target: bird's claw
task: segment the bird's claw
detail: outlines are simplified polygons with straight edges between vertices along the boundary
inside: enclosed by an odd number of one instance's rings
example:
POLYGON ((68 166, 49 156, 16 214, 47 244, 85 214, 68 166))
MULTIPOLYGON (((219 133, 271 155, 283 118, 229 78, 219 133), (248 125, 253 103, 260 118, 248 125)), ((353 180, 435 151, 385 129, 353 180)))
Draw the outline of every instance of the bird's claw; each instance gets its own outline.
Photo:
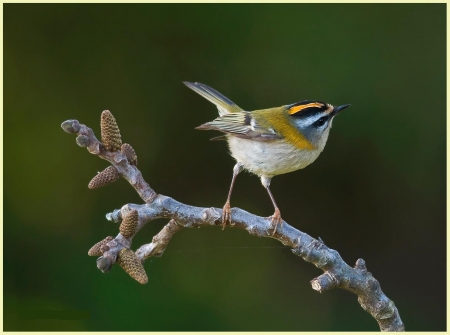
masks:
POLYGON ((222 217, 222 230, 224 230, 227 223, 228 221, 231 225, 231 210, 230 203, 231 202, 227 201, 223 208, 222 217))
POLYGON ((274 214, 270 217, 271 223, 273 230, 272 237, 276 233, 278 225, 282 226, 283 220, 282 221, 280 210, 277 208, 275 208, 275 210, 274 214))

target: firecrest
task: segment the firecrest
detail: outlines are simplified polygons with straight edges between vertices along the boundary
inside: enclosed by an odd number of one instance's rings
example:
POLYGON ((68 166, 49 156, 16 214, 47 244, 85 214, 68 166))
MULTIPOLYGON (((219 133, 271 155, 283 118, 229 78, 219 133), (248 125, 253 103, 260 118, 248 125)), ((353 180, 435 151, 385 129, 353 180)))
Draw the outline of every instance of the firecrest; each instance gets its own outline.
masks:
POLYGON ((274 176, 302 169, 315 161, 323 150, 327 141, 334 117, 344 109, 350 106, 349 104, 336 107, 325 102, 307 100, 279 107, 252 111, 245 111, 219 92, 204 84, 199 83, 183 82, 190 88, 217 106, 220 117, 196 128, 202 130, 217 130, 226 134, 212 139, 213 140, 227 139, 231 154, 237 162, 233 169, 233 176, 226 203, 223 208, 222 219, 223 228, 231 221, 230 198, 237 175, 244 169, 259 176, 269 195, 275 209, 274 214, 270 217, 274 235, 279 224, 283 222, 280 211, 269 188, 271 180, 274 176))

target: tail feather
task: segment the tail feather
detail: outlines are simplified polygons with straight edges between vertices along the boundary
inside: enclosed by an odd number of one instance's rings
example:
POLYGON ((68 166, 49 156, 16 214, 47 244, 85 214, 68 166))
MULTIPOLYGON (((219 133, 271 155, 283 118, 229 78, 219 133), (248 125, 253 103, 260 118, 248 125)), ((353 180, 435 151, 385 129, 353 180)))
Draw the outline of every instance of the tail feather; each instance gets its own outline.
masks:
POLYGON ((235 113, 243 111, 243 109, 236 105, 236 104, 216 90, 206 85, 197 82, 193 83, 189 82, 184 82, 184 84, 193 90, 197 93, 217 106, 220 116, 231 113, 235 113))
POLYGON ((203 124, 195 128, 197 130, 211 130, 216 128, 214 127, 213 126, 212 128, 211 123, 207 123, 203 124))

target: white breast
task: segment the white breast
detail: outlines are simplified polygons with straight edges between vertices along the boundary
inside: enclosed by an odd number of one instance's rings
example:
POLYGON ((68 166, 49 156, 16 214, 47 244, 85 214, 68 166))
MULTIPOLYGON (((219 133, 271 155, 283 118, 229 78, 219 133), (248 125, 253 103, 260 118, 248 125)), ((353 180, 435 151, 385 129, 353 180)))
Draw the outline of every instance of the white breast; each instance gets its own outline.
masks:
POLYGON ((302 150, 298 149, 292 145, 281 140, 266 142, 240 138, 230 135, 227 136, 231 155, 249 171, 259 176, 265 176, 269 177, 290 172, 304 168, 316 160, 325 145, 328 134, 323 138, 323 143, 318 143, 317 149, 313 150, 302 150))

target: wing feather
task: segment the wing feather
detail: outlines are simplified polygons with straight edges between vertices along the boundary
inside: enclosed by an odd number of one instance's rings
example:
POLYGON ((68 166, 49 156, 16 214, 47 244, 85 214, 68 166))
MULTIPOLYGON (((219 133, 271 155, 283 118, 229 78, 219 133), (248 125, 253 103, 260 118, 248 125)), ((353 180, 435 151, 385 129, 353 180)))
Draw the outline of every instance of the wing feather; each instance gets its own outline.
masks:
POLYGON ((256 121, 252 117, 250 112, 245 112, 243 113, 229 113, 215 119, 196 128, 200 130, 216 130, 242 138, 251 139, 261 141, 268 141, 282 138, 272 129, 267 129, 263 127, 259 127, 256 121))

